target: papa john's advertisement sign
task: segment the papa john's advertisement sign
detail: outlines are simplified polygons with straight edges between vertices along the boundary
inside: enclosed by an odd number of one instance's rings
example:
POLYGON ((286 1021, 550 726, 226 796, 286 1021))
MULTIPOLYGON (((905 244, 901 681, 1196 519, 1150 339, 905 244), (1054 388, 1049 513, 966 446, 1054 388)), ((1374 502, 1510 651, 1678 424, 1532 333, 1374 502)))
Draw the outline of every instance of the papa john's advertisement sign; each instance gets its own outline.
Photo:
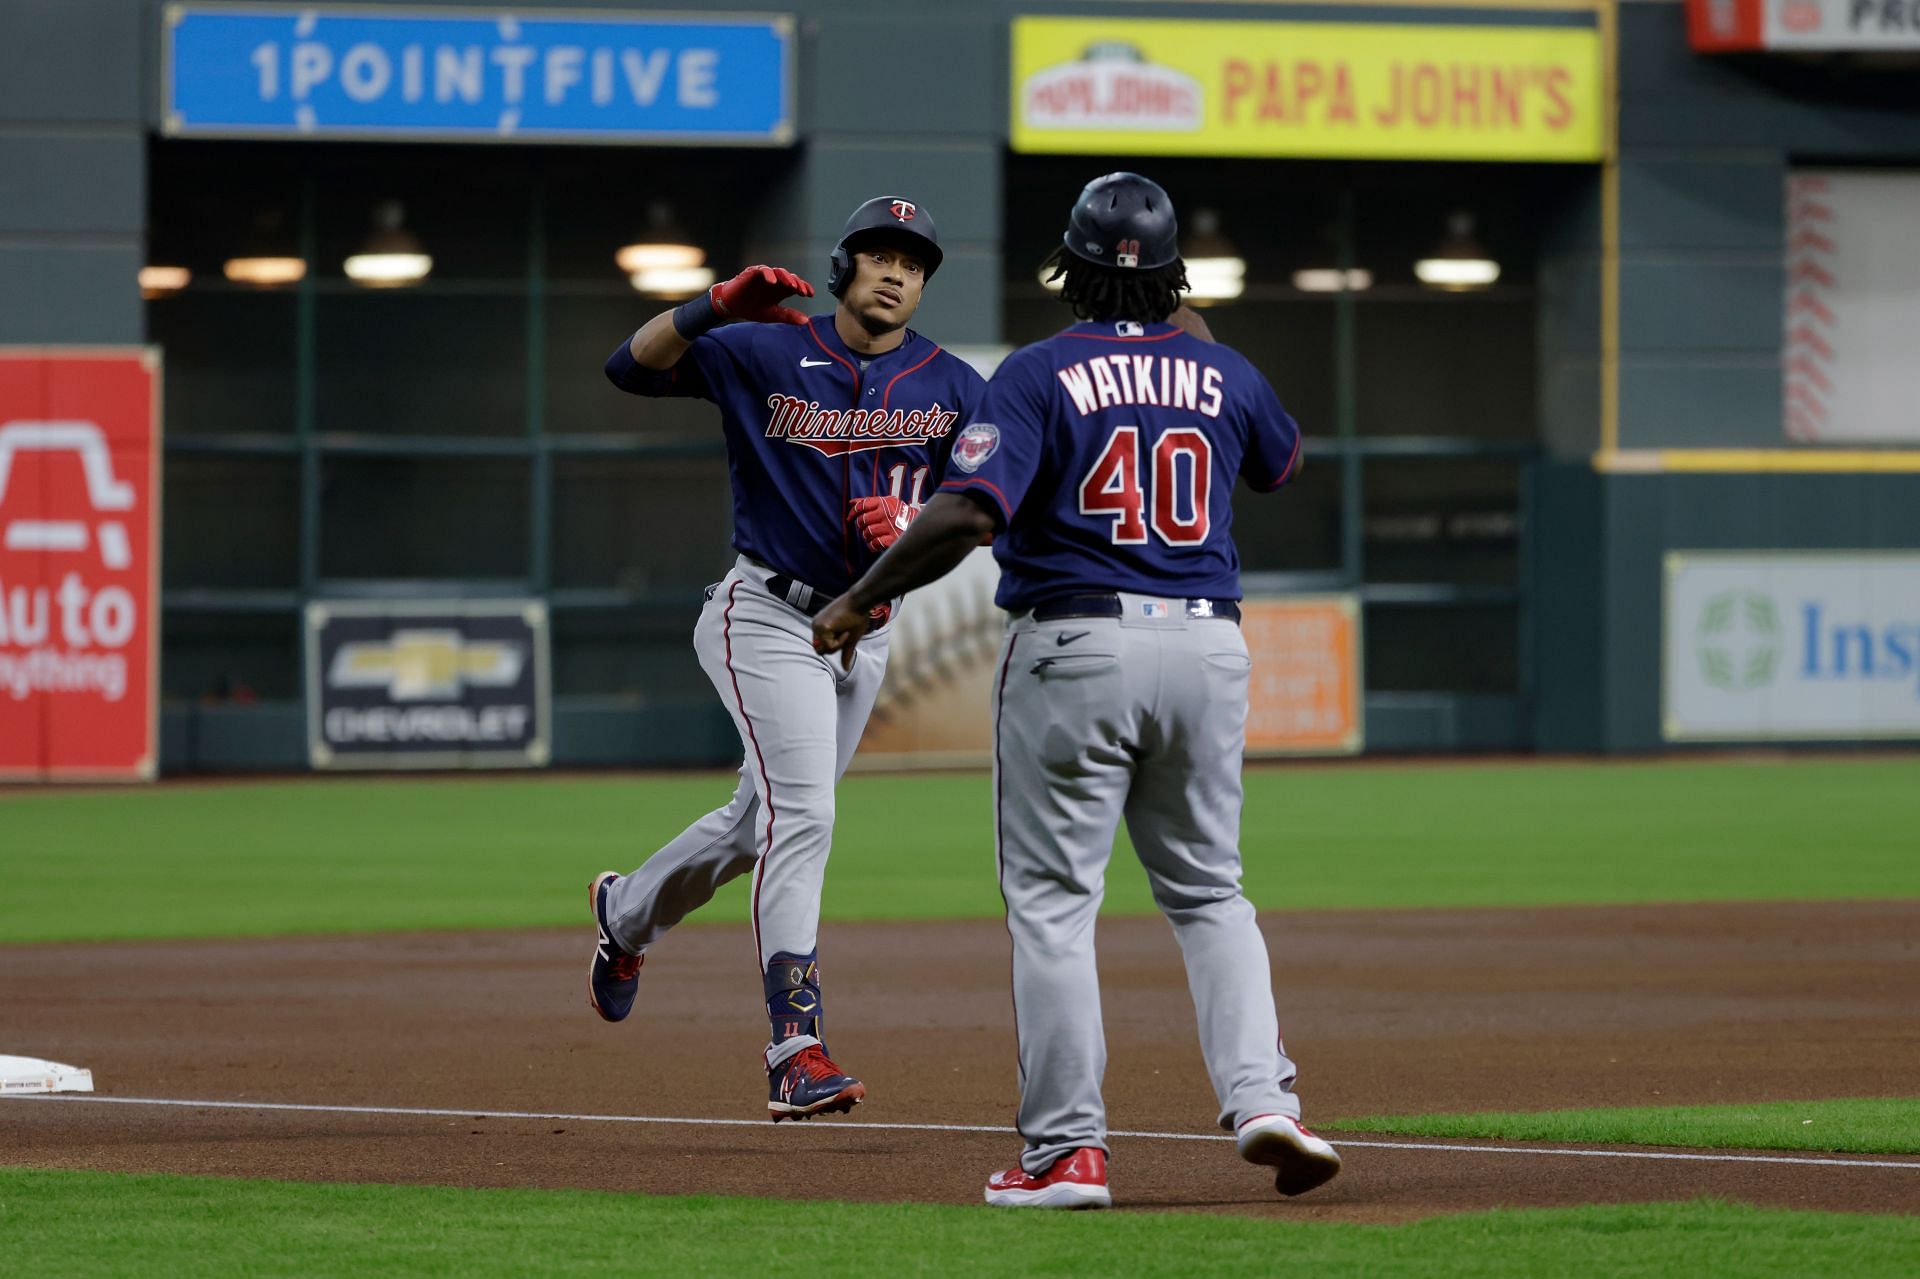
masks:
POLYGON ((1592 15, 1557 10, 1546 23, 1466 26, 1371 22, 1226 21, 1090 17, 1020 17, 1013 21, 1011 135, 1014 150, 1033 153, 1592 161, 1603 158, 1604 73, 1601 40, 1592 15))
POLYGON ((1920 553, 1861 551, 1831 552, 1675 552, 1666 557, 1663 670, 1663 736, 1668 740, 1835 740, 1920 737, 1920 553))
POLYGON ((146 780, 156 773, 159 462, 160 458, 159 353, 147 348, 14 348, 0 348, 0 778, 22 780, 146 780))

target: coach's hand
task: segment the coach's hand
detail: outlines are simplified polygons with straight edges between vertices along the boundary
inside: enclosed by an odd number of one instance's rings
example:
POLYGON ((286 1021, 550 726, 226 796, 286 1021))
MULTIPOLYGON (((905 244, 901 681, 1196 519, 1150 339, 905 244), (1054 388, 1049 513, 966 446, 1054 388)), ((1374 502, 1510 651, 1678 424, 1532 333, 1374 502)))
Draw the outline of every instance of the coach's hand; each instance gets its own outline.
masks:
POLYGON ((1168 322, 1197 338, 1209 342, 1215 341, 1205 320, 1191 307, 1183 303, 1168 317, 1168 322))
POLYGON ((779 304, 792 294, 810 298, 815 292, 810 284, 787 269, 755 264, 729 280, 713 285, 709 295, 717 312, 726 319, 776 323, 805 324, 809 319, 804 313, 779 304))
POLYGON ((890 547, 911 524, 921 508, 891 496, 854 498, 849 504, 850 518, 868 549, 877 552, 890 547))
POLYGON ((873 619, 868 611, 854 608, 848 593, 831 601, 813 619, 813 647, 822 655, 841 652, 843 669, 851 670, 856 645, 869 629, 873 619))

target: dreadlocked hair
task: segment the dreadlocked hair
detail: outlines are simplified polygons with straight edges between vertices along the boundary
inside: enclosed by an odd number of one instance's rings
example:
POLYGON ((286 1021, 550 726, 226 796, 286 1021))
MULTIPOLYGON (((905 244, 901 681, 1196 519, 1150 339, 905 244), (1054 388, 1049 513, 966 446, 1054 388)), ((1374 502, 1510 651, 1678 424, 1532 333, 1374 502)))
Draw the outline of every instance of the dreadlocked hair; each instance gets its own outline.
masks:
POLYGON ((1041 265, 1047 282, 1061 281, 1060 297, 1081 320, 1137 320, 1147 322, 1161 322, 1182 305, 1181 294, 1190 289, 1184 263, 1178 259, 1162 267, 1141 271, 1115 269, 1090 262, 1058 245, 1041 265))

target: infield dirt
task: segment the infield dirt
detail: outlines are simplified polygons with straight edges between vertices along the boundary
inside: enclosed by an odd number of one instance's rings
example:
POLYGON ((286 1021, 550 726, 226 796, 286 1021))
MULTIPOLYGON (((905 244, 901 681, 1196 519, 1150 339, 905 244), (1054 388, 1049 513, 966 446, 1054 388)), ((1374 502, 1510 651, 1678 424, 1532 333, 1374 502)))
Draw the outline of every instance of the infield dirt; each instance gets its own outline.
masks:
MULTIPOLYGON (((1911 1095, 1920 1073, 1920 902, 1264 914, 1280 1009, 1309 1122, 1338 1142, 1340 1116, 1911 1095)), ((764 1120, 763 1020, 747 929, 728 925, 682 927, 649 955, 636 1014, 618 1026, 599 1022, 584 998, 591 930, 575 930, 0 947, 0 1049, 91 1067, 102 1096, 764 1120)), ((59 1099, 0 1102, 0 1164, 303 1179, 978 1203, 983 1177, 1018 1154, 1014 1135, 865 1129, 823 1118, 804 1125, 703 1126, 166 1108, 59 1099)), ((1342 1177, 1300 1200, 1283 1200, 1224 1143, 1115 1138, 1112 1179, 1122 1206, 1219 1210, 1301 1219, 1391 1221, 1466 1210, 1721 1197, 1765 1206, 1904 1213, 1920 1211, 1920 1157, 1897 1169, 1348 1148, 1342 1177)), ((1006 934, 997 922, 825 926, 821 932, 832 1050, 871 1090, 851 1119, 881 1123, 1011 1125, 1015 1088, 1006 934)), ((1110 1055, 1106 1092, 1115 1129, 1209 1133, 1215 1117, 1176 947, 1161 920, 1105 919, 1098 935, 1110 1055)))

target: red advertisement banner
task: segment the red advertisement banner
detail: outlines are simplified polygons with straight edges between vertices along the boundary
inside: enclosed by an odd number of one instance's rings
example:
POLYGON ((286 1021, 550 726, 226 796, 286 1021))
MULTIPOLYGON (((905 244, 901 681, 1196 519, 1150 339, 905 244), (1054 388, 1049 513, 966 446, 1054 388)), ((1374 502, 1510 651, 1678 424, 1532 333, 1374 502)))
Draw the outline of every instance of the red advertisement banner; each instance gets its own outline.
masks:
POLYGON ((0 348, 0 778, 19 780, 151 779, 156 769, 160 421, 158 352, 143 348, 0 348))

